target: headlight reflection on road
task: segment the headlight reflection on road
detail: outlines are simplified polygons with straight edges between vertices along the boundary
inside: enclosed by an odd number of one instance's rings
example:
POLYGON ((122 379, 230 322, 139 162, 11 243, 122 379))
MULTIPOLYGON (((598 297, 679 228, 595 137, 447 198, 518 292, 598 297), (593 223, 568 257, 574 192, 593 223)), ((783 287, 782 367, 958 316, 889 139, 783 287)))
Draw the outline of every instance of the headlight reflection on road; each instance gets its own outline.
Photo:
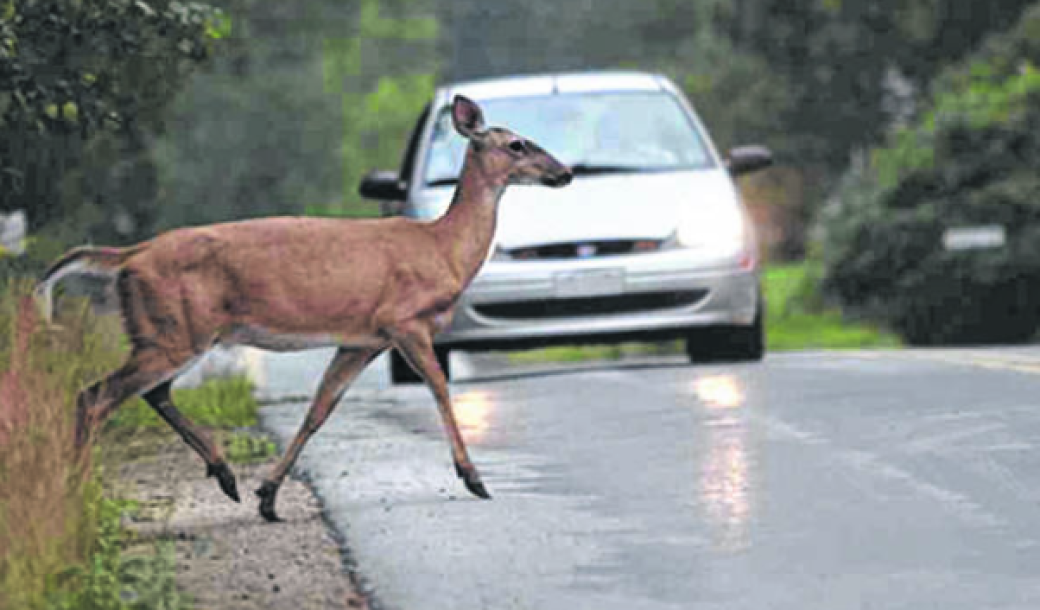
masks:
POLYGON ((742 413, 733 411, 745 404, 745 394, 739 379, 731 375, 712 375, 695 380, 694 389, 699 401, 712 412, 707 422, 705 438, 707 443, 699 475, 700 504, 704 507, 705 517, 714 525, 717 534, 716 544, 725 551, 740 551, 749 545, 749 521, 751 517, 753 492, 750 479, 746 424, 742 413))
POLYGON ((480 443, 486 439, 489 433, 491 417, 494 407, 494 401, 490 392, 474 390, 455 396, 452 401, 456 420, 462 434, 468 443, 480 443))
POLYGON ((744 401, 744 395, 736 377, 729 375, 714 375, 698 378, 694 383, 694 389, 697 396, 707 407, 714 409, 729 409, 741 406, 744 401))

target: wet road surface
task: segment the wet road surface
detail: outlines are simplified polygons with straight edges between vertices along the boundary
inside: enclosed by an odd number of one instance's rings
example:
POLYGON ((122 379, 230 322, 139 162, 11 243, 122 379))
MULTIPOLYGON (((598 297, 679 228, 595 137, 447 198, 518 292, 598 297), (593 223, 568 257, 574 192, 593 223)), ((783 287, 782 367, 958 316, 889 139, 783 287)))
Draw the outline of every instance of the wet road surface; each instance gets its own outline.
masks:
MULTIPOLYGON (((473 499, 456 479, 434 404, 424 387, 389 388, 382 362, 369 371, 307 447, 297 468, 313 481, 377 608, 409 610, 464 609, 832 609, 893 608, 1036 609, 1040 604, 1040 350, 771 354, 763 364, 691 367, 676 359, 519 368, 505 366, 501 356, 453 357, 460 374, 452 387, 460 424, 494 500, 473 499)), ((307 394, 314 389, 328 353, 310 352, 303 357, 278 356, 266 362, 270 394, 307 394)), ((284 447, 303 418, 306 404, 292 403, 265 408, 264 423, 284 447)))

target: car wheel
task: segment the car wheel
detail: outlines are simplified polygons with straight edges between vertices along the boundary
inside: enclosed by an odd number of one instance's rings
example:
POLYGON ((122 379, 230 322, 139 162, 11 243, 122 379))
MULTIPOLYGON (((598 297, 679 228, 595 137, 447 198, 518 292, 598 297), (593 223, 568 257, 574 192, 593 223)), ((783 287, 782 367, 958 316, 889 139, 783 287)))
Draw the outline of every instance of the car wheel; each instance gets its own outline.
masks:
MULTIPOLYGON (((423 379, 416 373, 405 359, 396 349, 392 349, 390 355, 390 366, 391 380, 394 385, 412 384, 423 383, 423 379)), ((446 379, 450 380, 450 349, 435 347, 435 353, 439 364, 444 374, 446 379)))
POLYGON ((761 306, 751 326, 717 326, 693 330, 687 336, 685 341, 686 353, 692 363, 732 362, 750 362, 763 360, 765 350, 765 335, 761 306))

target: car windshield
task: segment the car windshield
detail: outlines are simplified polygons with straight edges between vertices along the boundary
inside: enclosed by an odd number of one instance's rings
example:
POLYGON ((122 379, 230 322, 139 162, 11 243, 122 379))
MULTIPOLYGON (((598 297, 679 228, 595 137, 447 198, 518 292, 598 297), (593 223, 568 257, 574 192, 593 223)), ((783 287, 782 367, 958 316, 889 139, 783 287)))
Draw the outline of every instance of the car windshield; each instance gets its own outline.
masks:
MULTIPOLYGON (((660 171, 712 168, 714 163, 703 137, 673 95, 662 92, 564 94, 548 96, 494 99, 480 102, 488 126, 503 126, 534 141, 573 169, 576 175, 598 173, 660 171)), ((437 118, 425 167, 424 181, 427 186, 453 184, 460 172, 467 142, 452 128, 449 108, 444 108, 437 118)))

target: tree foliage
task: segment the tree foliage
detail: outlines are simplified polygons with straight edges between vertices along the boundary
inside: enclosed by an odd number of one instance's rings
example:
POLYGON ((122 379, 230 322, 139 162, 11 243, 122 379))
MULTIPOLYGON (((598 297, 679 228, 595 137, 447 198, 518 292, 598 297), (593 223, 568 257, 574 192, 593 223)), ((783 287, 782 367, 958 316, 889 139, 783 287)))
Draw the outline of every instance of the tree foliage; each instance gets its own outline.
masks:
POLYGON ((848 176, 838 199, 822 216, 822 254, 826 267, 825 288, 848 307, 857 308, 890 324, 912 342, 927 343, 1027 339, 1035 332, 1040 315, 1040 176, 1036 159, 1040 158, 1040 44, 1035 34, 1040 26, 1040 9, 1037 5, 1009 35, 993 39, 975 57, 939 77, 931 103, 916 122, 896 132, 887 144, 872 151, 868 166, 848 176), (1005 247, 985 250, 952 251, 943 247, 943 234, 950 228, 999 225, 1008 235, 1005 247))
POLYGON ((172 128, 154 139, 150 147, 157 171, 155 189, 146 197, 156 217, 148 230, 280 214, 377 214, 379 208, 357 196, 357 182, 369 168, 397 166, 407 134, 432 91, 438 61, 435 46, 439 31, 426 0, 361 0, 349 3, 332 0, 315 0, 304 3, 277 3, 258 0, 216 0, 235 20, 235 29, 222 45, 222 52, 191 80, 171 107, 168 121, 172 128))
POLYGON ((309 207, 311 213, 346 215, 371 215, 378 212, 371 202, 361 202, 357 190, 361 177, 370 169, 391 169, 400 166, 406 142, 425 104, 430 101, 443 64, 437 46, 441 31, 432 3, 425 0, 361 0, 355 30, 349 38, 333 38, 326 40, 324 52, 325 79, 341 92, 342 116, 342 198, 331 205, 309 207))
POLYGON ((727 32, 737 50, 761 58, 768 70, 777 76, 790 100, 780 118, 786 135, 773 146, 804 164, 822 164, 833 176, 844 169, 854 151, 880 142, 893 123, 911 118, 935 74, 972 52, 986 35, 1011 27, 1032 0, 1010 0, 992 3, 964 0, 744 0, 720 5, 716 14, 722 30, 727 32))
MULTIPOLYGON (((315 0, 304 3, 212 0, 236 20, 233 32, 213 8, 168 0, 0 0, 0 208, 31 207, 34 226, 58 217, 76 226, 71 238, 113 242, 140 239, 164 228, 254 216, 305 212, 358 215, 376 211, 356 196, 357 181, 369 168, 397 166, 408 131, 439 82, 543 71, 630 68, 666 73, 685 89, 722 149, 753 141, 772 147, 785 178, 757 191, 788 192, 783 222, 793 228, 807 218, 856 152, 881 142, 893 127, 914 121, 928 104, 932 74, 975 48, 986 33, 1009 27, 1028 0, 984 3, 973 0, 589 0, 565 8, 550 0, 513 3, 476 0, 315 0), (184 78, 210 51, 211 39, 221 36, 220 51, 189 79, 184 78)), ((793 231, 788 253, 800 253, 801 231, 793 231)), ((997 51, 985 62, 1007 75, 997 51)))
POLYGON ((78 165, 94 139, 108 135, 132 141, 161 123, 161 112, 190 69, 209 56, 211 41, 226 34, 228 22, 221 13, 205 5, 167 0, 7 0, 0 3, 0 210, 26 208, 32 225, 37 226, 63 215, 61 186, 67 172, 78 165))
POLYGON ((353 3, 319 0, 292 3, 257 0, 215 0, 234 19, 235 27, 211 61, 194 75, 168 109, 168 129, 150 140, 149 147, 156 172, 154 188, 138 196, 155 215, 143 234, 171 228, 260 216, 302 212, 305 203, 326 200, 339 194, 340 92, 323 86, 322 39, 350 29, 355 9, 353 3))

